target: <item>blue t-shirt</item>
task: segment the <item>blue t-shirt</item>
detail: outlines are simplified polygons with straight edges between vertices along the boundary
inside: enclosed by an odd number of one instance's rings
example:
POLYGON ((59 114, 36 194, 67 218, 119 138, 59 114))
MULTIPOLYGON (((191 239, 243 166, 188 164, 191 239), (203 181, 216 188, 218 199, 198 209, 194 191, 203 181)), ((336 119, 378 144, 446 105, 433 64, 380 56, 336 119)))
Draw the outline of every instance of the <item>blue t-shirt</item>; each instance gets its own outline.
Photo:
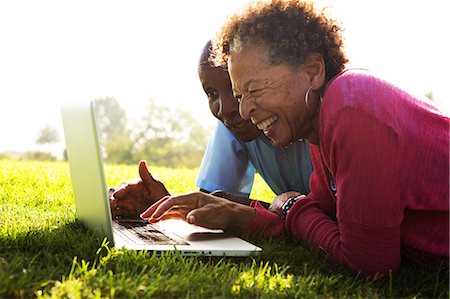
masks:
POLYGON ((238 139, 219 121, 215 129, 214 133, 207 146, 197 178, 196 185, 200 188, 210 191, 221 190, 231 193, 248 196, 251 192, 255 173, 257 171, 276 195, 289 191, 297 191, 305 194, 309 194, 309 179, 313 169, 310 156, 309 145, 307 141, 300 140, 286 147, 278 147, 262 134, 256 139, 250 142, 243 142, 238 139))

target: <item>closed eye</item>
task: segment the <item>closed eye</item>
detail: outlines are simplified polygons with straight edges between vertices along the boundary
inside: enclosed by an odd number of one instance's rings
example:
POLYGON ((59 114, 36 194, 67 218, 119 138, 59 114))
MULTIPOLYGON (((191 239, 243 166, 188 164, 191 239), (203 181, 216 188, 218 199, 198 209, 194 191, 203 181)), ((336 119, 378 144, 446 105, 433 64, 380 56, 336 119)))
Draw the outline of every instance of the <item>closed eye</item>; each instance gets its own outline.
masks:
POLYGON ((260 89, 249 90, 249 94, 252 95, 254 95, 263 90, 262 88, 260 89))
POLYGON ((218 100, 219 96, 219 94, 217 90, 212 88, 207 90, 206 89, 206 94, 210 102, 212 102, 218 100))

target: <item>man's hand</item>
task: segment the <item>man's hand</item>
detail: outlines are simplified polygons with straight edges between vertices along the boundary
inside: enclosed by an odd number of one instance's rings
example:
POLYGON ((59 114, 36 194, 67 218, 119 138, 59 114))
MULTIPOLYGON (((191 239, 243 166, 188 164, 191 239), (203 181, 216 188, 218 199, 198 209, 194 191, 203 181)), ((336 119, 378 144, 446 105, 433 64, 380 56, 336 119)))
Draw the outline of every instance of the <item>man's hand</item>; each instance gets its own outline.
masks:
POLYGON ((157 222, 165 219, 176 218, 185 220, 190 223, 212 229, 232 229, 243 230, 251 221, 256 214, 254 208, 201 192, 192 192, 186 194, 174 196, 167 196, 161 199, 146 210, 141 216, 143 219, 147 219, 151 222, 157 222))
POLYGON ((110 195, 110 207, 113 218, 121 217, 128 218, 138 218, 140 213, 164 196, 170 195, 163 183, 153 178, 147 167, 146 161, 140 161, 139 166, 139 170, 140 180, 127 184, 123 184, 112 193, 110 195))
POLYGON ((282 217, 282 207, 283 205, 289 198, 301 195, 301 193, 293 191, 288 191, 290 192, 283 193, 274 198, 273 202, 271 204, 268 209, 268 210, 277 214, 281 217, 282 217))

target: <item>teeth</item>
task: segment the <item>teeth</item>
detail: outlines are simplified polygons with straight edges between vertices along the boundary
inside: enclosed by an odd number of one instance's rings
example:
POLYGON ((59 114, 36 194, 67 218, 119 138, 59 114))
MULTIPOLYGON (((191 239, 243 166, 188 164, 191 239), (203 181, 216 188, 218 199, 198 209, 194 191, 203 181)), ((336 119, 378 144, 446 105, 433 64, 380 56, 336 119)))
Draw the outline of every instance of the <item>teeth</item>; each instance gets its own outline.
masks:
POLYGON ((258 129, 263 130, 263 131, 268 129, 268 127, 269 127, 277 120, 277 116, 274 116, 258 124, 257 125, 258 129))

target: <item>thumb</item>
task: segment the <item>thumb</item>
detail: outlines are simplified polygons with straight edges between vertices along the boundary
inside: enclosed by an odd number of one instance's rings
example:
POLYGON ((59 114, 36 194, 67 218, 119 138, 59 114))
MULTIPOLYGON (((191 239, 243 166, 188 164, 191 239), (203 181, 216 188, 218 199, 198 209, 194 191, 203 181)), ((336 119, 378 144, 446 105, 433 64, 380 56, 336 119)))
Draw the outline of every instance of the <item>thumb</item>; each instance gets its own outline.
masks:
POLYGON ((141 160, 139 164, 139 173, 140 177, 146 186, 151 186, 155 181, 148 169, 147 164, 145 160, 141 160))
POLYGON ((200 226, 211 229, 224 229, 228 226, 227 225, 224 220, 216 217, 214 217, 214 220, 210 219, 212 215, 217 215, 212 210, 206 207, 204 207, 193 210, 186 215, 186 218, 187 222, 200 226))

